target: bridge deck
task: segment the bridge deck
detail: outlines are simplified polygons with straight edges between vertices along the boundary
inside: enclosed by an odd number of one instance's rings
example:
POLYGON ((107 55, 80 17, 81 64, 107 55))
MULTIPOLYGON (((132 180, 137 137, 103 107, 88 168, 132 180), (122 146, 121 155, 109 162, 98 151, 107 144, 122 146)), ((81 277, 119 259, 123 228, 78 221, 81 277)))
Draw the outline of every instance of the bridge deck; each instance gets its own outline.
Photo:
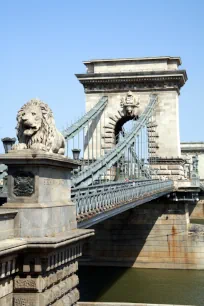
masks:
POLYGON ((72 191, 72 201, 76 203, 77 211, 77 219, 79 228, 87 228, 93 225, 111 217, 157 198, 169 193, 173 191, 173 181, 147 180, 139 181, 122 182, 112 183, 81 188, 74 188, 72 191))

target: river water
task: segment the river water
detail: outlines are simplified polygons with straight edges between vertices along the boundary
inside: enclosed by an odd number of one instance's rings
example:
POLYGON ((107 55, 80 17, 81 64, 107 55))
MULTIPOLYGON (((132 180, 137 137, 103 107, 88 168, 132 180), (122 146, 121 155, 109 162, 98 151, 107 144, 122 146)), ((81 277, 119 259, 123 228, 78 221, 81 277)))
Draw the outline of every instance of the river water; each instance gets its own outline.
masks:
POLYGON ((101 267, 84 267, 80 266, 79 270, 80 284, 81 301, 119 302, 149 303, 158 304, 174 304, 204 306, 204 271, 190 270, 168 270, 148 269, 101 267))

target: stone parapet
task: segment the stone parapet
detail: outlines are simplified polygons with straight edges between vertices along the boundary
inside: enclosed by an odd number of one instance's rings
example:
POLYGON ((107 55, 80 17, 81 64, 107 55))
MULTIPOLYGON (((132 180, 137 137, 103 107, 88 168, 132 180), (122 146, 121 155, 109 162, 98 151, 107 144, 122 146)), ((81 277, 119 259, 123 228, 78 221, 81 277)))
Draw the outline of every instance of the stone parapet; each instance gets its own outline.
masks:
POLYGON ((67 241, 66 236, 62 237, 40 240, 41 241, 28 240, 28 248, 32 248, 32 252, 29 251, 20 256, 21 258, 21 262, 18 275, 14 279, 14 290, 13 294, 14 298, 14 306, 26 304, 25 305, 45 306, 50 304, 55 305, 73 305, 79 300, 79 292, 77 288, 79 281, 78 277, 76 273, 78 269, 78 264, 77 260, 82 254, 82 239, 94 233, 88 230, 83 231, 76 230, 73 234, 69 233, 67 241), (44 249, 44 253, 40 253, 40 249, 44 249))
POLYGON ((79 298, 79 292, 77 288, 79 280, 76 274, 78 269, 78 259, 82 254, 82 245, 84 240, 94 234, 93 230, 81 230, 77 229, 57 236, 48 238, 21 240, 17 241, 11 240, 3 241, 0 251, 0 305, 7 302, 6 306, 31 305, 35 306, 60 305, 75 305, 79 298), (11 303, 5 297, 10 294, 12 294, 11 303), (7 244, 7 253, 4 252, 7 244))

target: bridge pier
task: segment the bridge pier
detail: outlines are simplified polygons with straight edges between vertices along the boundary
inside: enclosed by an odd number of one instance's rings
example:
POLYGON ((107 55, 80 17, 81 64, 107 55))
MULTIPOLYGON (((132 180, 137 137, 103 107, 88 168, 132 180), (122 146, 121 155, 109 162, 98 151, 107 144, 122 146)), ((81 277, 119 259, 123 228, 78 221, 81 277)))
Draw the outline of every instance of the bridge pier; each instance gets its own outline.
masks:
POLYGON ((98 224, 93 227, 95 231, 95 236, 86 245, 84 254, 86 255, 81 263, 84 265, 95 265, 146 268, 173 269, 204 269, 204 259, 203 234, 191 230, 191 226, 189 222, 189 211, 188 204, 184 202, 173 202, 164 197, 139 206, 98 224))

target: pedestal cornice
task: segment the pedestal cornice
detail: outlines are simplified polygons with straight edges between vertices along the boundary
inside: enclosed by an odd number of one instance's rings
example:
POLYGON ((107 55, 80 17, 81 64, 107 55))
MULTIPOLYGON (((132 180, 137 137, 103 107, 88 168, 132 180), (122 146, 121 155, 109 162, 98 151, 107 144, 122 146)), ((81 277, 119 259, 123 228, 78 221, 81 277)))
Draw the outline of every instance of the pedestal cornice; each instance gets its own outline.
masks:
POLYGON ((30 150, 26 149, 26 150, 13 151, 9 151, 9 153, 7 154, 0 154, 0 163, 7 165, 39 165, 54 166, 69 169, 77 168, 80 164, 81 163, 67 158, 58 154, 50 154, 39 151, 30 150))

